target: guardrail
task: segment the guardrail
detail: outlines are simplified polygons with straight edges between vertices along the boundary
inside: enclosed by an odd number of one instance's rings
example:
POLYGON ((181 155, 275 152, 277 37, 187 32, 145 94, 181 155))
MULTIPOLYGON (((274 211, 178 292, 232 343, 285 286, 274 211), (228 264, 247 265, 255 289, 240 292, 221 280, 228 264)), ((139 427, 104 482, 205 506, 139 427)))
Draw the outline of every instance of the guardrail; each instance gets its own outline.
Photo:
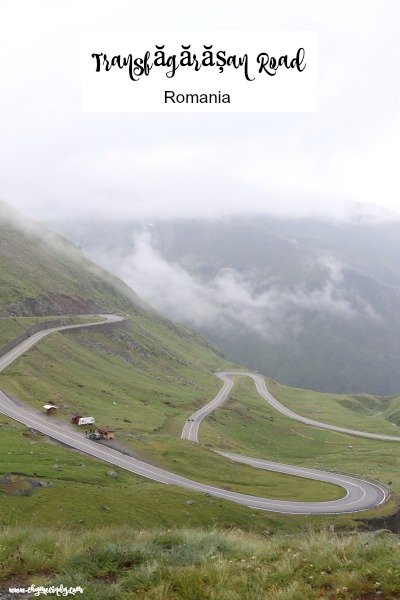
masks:
POLYGON ((0 348, 0 356, 2 356, 8 352, 13 349, 19 344, 27 339, 37 332, 55 327, 61 326, 69 324, 67 318, 63 318, 59 319, 55 319, 48 321, 37 323, 31 326, 25 331, 9 342, 4 345, 0 348))
MULTIPOLYGON (((9 342, 4 345, 0 348, 0 357, 6 354, 22 342, 32 336, 32 335, 41 331, 70 324, 69 320, 71 317, 66 318, 54 319, 53 320, 37 323, 31 326, 25 331, 9 342)), ((91 331, 102 331, 117 327, 130 331, 132 326, 129 320, 124 320, 122 321, 112 321, 91 326, 91 331)), ((76 327, 73 329, 66 330, 59 332, 65 334, 78 333, 88 330, 87 326, 82 325, 82 327, 76 327)), ((79 315, 74 315, 74 318, 81 316, 79 315)))

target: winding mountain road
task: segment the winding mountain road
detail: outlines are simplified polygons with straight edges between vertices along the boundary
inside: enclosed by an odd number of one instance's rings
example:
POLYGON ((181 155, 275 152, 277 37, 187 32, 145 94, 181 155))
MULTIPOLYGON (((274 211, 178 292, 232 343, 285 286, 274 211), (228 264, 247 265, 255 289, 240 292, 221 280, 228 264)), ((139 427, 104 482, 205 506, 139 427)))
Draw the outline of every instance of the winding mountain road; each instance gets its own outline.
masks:
MULTIPOLYGON (((69 430, 64 422, 45 415, 38 415, 33 409, 12 400, 0 390, 0 412, 17 421, 35 429, 64 444, 131 472, 164 484, 173 484, 221 498, 230 500, 256 509, 289 514, 333 514, 362 511, 376 507, 387 500, 388 495, 384 488, 376 484, 353 477, 229 454, 219 452, 225 457, 258 468, 329 482, 343 487, 346 493, 342 499, 326 502, 295 502, 269 499, 233 492, 196 482, 131 457, 87 439, 82 433, 69 430)), ((255 381, 258 392, 276 409, 290 417, 303 422, 332 430, 400 442, 400 438, 357 432, 324 424, 304 418, 287 409, 270 395, 261 376, 250 372, 224 372, 216 374, 224 383, 223 387, 215 398, 202 409, 193 414, 183 427, 182 438, 197 442, 200 424, 203 419, 228 397, 233 384, 230 375, 243 375, 251 377, 255 381)), ((40 340, 51 333, 68 329, 88 327, 102 323, 91 323, 57 327, 37 333, 0 358, 0 372, 40 340)), ((104 317, 103 324, 124 319, 115 315, 98 315, 104 317)))
POLYGON ((316 426, 321 428, 344 433, 356 436, 389 441, 400 442, 400 437, 390 436, 354 430, 327 424, 304 417, 292 411, 283 405, 271 395, 266 386, 264 378, 258 374, 246 371, 233 371, 227 372, 215 373, 224 383, 224 384, 217 396, 212 401, 196 412, 191 415, 186 423, 185 423, 181 437, 198 443, 198 436, 200 427, 202 420, 227 399, 233 385, 233 381, 230 376, 240 375, 249 377, 254 380, 259 395, 269 403, 276 410, 288 417, 306 424, 316 426))

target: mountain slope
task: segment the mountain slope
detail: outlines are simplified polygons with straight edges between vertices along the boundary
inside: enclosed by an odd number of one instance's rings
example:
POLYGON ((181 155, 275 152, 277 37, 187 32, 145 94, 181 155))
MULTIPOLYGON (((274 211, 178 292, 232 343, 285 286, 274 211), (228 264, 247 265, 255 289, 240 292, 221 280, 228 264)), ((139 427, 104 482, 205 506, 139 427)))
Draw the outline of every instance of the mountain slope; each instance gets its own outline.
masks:
MULTIPOLYGON (((69 421, 73 413, 94 416, 97 424, 115 429, 117 440, 107 443, 145 461, 194 480, 241 492, 275 498, 304 499, 328 498, 338 491, 324 488, 317 481, 293 482, 291 477, 275 473, 254 472, 244 465, 230 462, 210 449, 215 447, 249 456, 262 454, 265 458, 277 456, 290 463, 316 466, 316 461, 336 469, 352 458, 348 451, 348 442, 329 432, 314 436, 293 427, 292 420, 276 413, 246 385, 237 384, 225 406, 209 418, 200 444, 190 444, 180 437, 185 419, 219 392, 220 383, 214 375, 215 371, 235 369, 200 335, 184 326, 176 324, 133 302, 124 313, 131 329, 98 330, 94 329, 67 334, 54 333, 23 355, 1 373, 1 387, 9 396, 17 398, 42 413, 43 402, 54 401, 58 407, 58 418, 69 421)), ((33 432, 12 423, 11 419, 1 417, 0 453, 4 459, 0 468, 0 494, 7 496, 0 523, 25 524, 34 511, 37 524, 46 524, 49 511, 56 526, 79 527, 82 520, 91 527, 100 527, 108 523, 143 525, 160 523, 173 527, 185 517, 200 525, 216 523, 260 530, 265 529, 265 515, 256 515, 242 507, 232 507, 228 501, 215 501, 193 492, 176 492, 173 486, 159 487, 138 477, 121 474, 110 484, 108 477, 109 467, 57 446, 54 452, 48 442, 33 432), (17 499, 8 494, 36 485, 43 480, 50 484, 29 498, 17 499)), ((399 479, 391 473, 400 451, 397 447, 384 459, 385 442, 362 440, 354 446, 363 453, 357 467, 362 475, 369 475, 369 469, 379 463, 384 480, 391 476, 395 487, 399 479)), ((31 254, 50 263, 54 253, 44 239, 24 238, 21 230, 8 239, 8 260, 6 273, 21 272, 20 245, 24 243, 31 248, 31 254)), ((63 282, 64 257, 58 254, 53 276, 54 285, 67 295, 80 287, 76 280, 69 284, 63 282)), ((117 291, 98 298, 113 310, 126 305, 126 296, 117 291)), ((27 275, 25 282, 28 298, 42 292, 27 275)), ((392 426, 385 417, 373 417, 373 426, 391 430, 392 426)), ((273 526, 292 527, 291 522, 280 517, 272 517, 273 526)), ((0 326, 11 321, 21 323, 24 318, 2 317, 0 326)), ((394 416, 397 403, 394 398, 389 409, 394 416)), ((80 271, 79 263, 74 263, 68 272, 80 271)), ((52 293, 51 280, 49 276, 45 293, 52 293)), ((287 392, 269 381, 274 388, 285 396, 287 392)), ((84 271, 76 276, 89 278, 89 273, 84 271)), ((93 279, 91 285, 101 285, 100 281, 93 279)), ((365 427, 371 426, 367 414, 365 427)), ((344 398, 348 403, 352 406, 352 398, 344 398)))
MULTIPOLYGON (((146 461, 206 483, 229 486, 233 469, 227 468, 225 459, 206 448, 180 440, 182 425, 189 415, 217 393, 221 384, 214 375, 215 371, 232 368, 203 337, 186 327, 176 324, 145 308, 138 310, 135 304, 127 305, 127 299, 115 287, 112 292, 106 288, 103 299, 99 291, 97 303, 115 310, 123 305, 130 330, 110 329, 71 330, 69 334, 53 333, 6 368, 1 375, 1 388, 8 394, 42 413, 43 402, 53 401, 58 407, 57 417, 69 422, 73 413, 94 416, 97 426, 108 426, 116 431, 116 446, 146 461)), ((22 274, 26 259, 43 275, 45 286, 31 277, 31 269, 26 269, 24 283, 28 298, 37 298, 37 294, 52 294, 52 284, 68 299, 80 288, 80 282, 86 280, 89 287, 101 286, 104 275, 97 279, 92 275, 93 267, 79 255, 76 261, 54 252, 55 244, 68 248, 68 244, 53 235, 49 243, 45 229, 39 228, 42 238, 32 234, 24 236, 23 228, 8 214, 10 236, 3 238, 3 256, 8 257, 4 272, 12 282, 15 273, 22 274), (64 282, 63 271, 69 275, 64 282), (54 269, 51 277, 49 265, 54 269)), ((299 497, 287 476, 261 472, 256 481, 246 466, 235 466, 234 487, 247 493, 258 492, 266 497, 299 497)), ((38 469, 44 448, 33 448, 26 456, 26 450, 17 456, 12 450, 1 468, 6 478, 11 474, 37 478, 38 469)), ((316 494, 337 494, 337 489, 325 491, 317 482, 309 482, 302 486, 301 494, 308 498, 314 498, 316 494)), ((66 516, 62 506, 55 508, 58 489, 48 491, 49 500, 53 497, 52 516, 58 522, 65 522, 66 516)), ((76 481, 72 462, 61 478, 76 481)), ((173 505, 174 489, 163 493, 166 505, 173 505)), ((46 452, 46 479, 51 471, 52 454, 46 452)), ((0 324, 6 323, 14 317, 2 317, 0 324)), ((5 452, 4 442, 0 438, 1 452, 5 452)), ((0 419, 6 426, 10 420, 0 419)), ((30 225, 27 221, 23 224, 25 229, 30 225)))
POLYGON ((77 246, 43 226, 24 217, 4 203, 0 201, 0 270, 2 286, 0 301, 0 315, 26 316, 35 315, 79 314, 123 310, 132 310, 143 311, 150 310, 129 287, 87 259, 77 246))
POLYGON ((228 358, 259 370, 289 385, 340 393, 365 392, 382 395, 393 394, 400 390, 400 246, 400 225, 396 223, 335 224, 308 220, 279 220, 261 216, 217 221, 156 221, 149 225, 133 222, 62 225, 70 236, 81 243, 90 255, 135 287, 138 293, 164 314, 198 329, 224 351, 228 358))

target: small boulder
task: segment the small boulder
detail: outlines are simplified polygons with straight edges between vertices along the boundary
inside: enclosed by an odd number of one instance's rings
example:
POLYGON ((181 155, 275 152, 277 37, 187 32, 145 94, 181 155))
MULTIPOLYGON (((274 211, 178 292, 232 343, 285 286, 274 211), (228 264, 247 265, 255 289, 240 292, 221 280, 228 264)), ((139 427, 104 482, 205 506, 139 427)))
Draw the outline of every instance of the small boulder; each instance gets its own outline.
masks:
POLYGON ((116 478, 118 477, 118 472, 117 472, 114 470, 109 470, 107 473, 107 475, 111 477, 116 478))

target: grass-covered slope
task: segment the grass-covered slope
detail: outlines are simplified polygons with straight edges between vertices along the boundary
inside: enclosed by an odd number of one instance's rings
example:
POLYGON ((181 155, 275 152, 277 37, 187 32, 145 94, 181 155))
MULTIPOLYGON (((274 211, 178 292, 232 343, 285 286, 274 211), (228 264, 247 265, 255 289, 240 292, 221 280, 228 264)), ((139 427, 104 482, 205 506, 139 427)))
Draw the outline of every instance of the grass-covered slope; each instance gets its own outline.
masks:
POLYGON ((58 416, 68 421, 73 413, 95 417, 97 424, 114 428, 119 442, 143 459, 199 481, 247 493, 291 500, 312 500, 316 493, 321 500, 339 498, 344 491, 332 485, 316 483, 310 480, 299 483, 299 479, 261 471, 256 478, 252 469, 226 460, 204 447, 180 439, 183 424, 196 407, 200 407, 215 396, 221 384, 214 374, 218 367, 231 367, 213 352, 191 331, 168 322, 160 323, 148 318, 132 319, 132 332, 116 330, 106 335, 89 331, 78 335, 55 335, 47 339, 9 367, 2 375, 2 388, 40 411, 44 401, 53 400, 59 407, 58 416))
MULTIPOLYGON (((357 597, 381 590, 389 599, 399 583, 397 542, 390 537, 346 536, 345 531, 359 527, 353 515, 312 517, 270 514, 176 487, 157 484, 62 446, 0 414, 0 594, 11 586, 46 585, 83 586, 85 598, 107 599, 142 598, 280 598, 357 597), (326 533, 334 522, 335 532, 326 533)), ((363 474, 386 483, 391 478, 394 490, 399 490, 400 445, 352 438, 301 426, 271 410, 246 379, 238 378, 229 400, 205 421, 199 446, 179 439, 185 419, 214 396, 222 383, 214 375, 215 371, 234 368, 205 339, 188 328, 173 323, 142 305, 131 291, 87 261, 75 247, 37 227, 28 232, 10 216, 3 220, 0 273, 6 284, 0 289, 0 309, 6 316, 0 319, 0 340, 7 341, 42 316, 63 312, 79 313, 90 308, 123 312, 132 328, 52 335, 42 340, 0 374, 0 387, 41 412, 43 403, 53 400, 59 406, 58 417, 69 422, 72 412, 94 415, 97 424, 116 428, 115 447, 191 478, 247 493, 296 500, 332 499, 343 493, 335 486, 257 470, 229 461, 211 451, 214 447, 275 460, 363 474), (15 318, 12 313, 30 316, 15 318)), ((271 391, 298 412, 326 420, 391 432, 398 408, 397 398, 329 396, 282 387, 270 381, 271 391)), ((361 519, 387 514, 395 509, 394 498, 386 505, 357 517, 361 519)))
MULTIPOLYGON (((400 493, 400 442, 388 442, 353 436, 305 425, 278 413, 259 397, 252 382, 238 377, 230 401, 218 408, 204 424, 201 436, 202 443, 229 452, 269 459, 274 461, 342 472, 351 473, 379 481, 385 485, 391 480, 394 492, 400 493)), ((385 418, 384 413, 378 415, 365 409, 361 412, 362 399, 356 400, 351 396, 341 396, 294 389, 279 385, 269 379, 268 386, 274 396, 297 413, 317 420, 363 431, 379 432, 400 437, 400 430, 385 418)), ((370 397, 370 402, 375 402, 379 406, 381 399, 370 397)), ((400 404, 400 397, 391 402, 400 404)))
POLYGON ((187 527, 175 530, 136 531, 128 528, 108 528, 93 532, 74 534, 38 529, 11 528, 5 532, 0 550, 1 572, 7 582, 18 581, 18 587, 31 584, 49 586, 81 587, 84 593, 75 595, 90 600, 129 600, 135 598, 146 600, 266 600, 315 600, 323 598, 341 600, 383 598, 387 600, 397 598, 400 585, 400 549, 397 536, 385 534, 376 535, 365 533, 358 536, 338 535, 332 532, 308 533, 302 536, 294 535, 263 537, 237 531, 226 532, 217 529, 210 531, 194 530, 187 527))
MULTIPOLYGON (((116 428, 116 444, 138 457, 193 479, 241 492, 294 500, 326 500, 339 497, 342 491, 334 486, 252 469, 216 455, 210 448, 218 448, 284 462, 361 474, 385 483, 392 479, 394 490, 400 490, 400 481, 396 475, 400 461, 400 445, 360 439, 304 427, 273 411, 257 394, 251 381, 238 377, 230 399, 203 424, 199 446, 179 439, 186 417, 214 396, 221 385, 214 372, 232 366, 215 353, 204 340, 192 331, 164 320, 134 316, 131 331, 117 330, 105 333, 90 331, 67 335, 51 334, 0 374, 2 388, 40 411, 44 402, 52 400, 59 406, 58 417, 68 421, 74 412, 95 416, 97 424, 116 428)), ((216 525, 256 531, 272 528, 275 532, 297 530, 306 524, 328 526, 332 521, 350 527, 354 517, 279 517, 171 486, 163 486, 119 470, 118 478, 107 476, 110 466, 49 442, 45 437, 36 435, 3 416, 0 440, 0 478, 15 474, 16 480, 4 481, 0 488, 3 510, 0 517, 0 525, 28 523, 33 513, 37 525, 46 525, 50 511, 53 526, 67 528, 129 525, 138 528, 156 526, 174 527, 186 522, 192 526, 216 525), (51 486, 37 487, 39 481, 50 482, 51 486), (27 480, 33 480, 33 493, 27 480)), ((270 381, 271 391, 289 403, 299 395, 303 401, 297 412, 304 412, 321 398, 321 420, 330 418, 323 408, 325 395, 282 388, 270 381)), ((359 516, 364 518, 393 511, 396 504, 392 501, 377 511, 359 516)), ((393 427, 381 416, 377 416, 377 427, 393 427)), ((355 413, 359 427, 365 427, 368 419, 355 413)), ((337 397, 337 401, 350 402, 351 398, 337 397)))
MULTIPOLYGON (((118 281, 112 279, 113 287, 108 285, 108 275, 84 259, 80 252, 66 241, 39 226, 20 221, 15 214, 3 208, 4 217, 3 260, 2 272, 6 283, 1 293, 3 306, 10 308, 11 292, 20 300, 11 302, 11 306, 19 305, 28 311, 45 297, 85 298, 88 293, 103 310, 123 311, 127 321, 131 323, 131 331, 116 329, 108 332, 90 330, 66 335, 52 333, 1 373, 1 387, 9 394, 41 411, 44 402, 53 401, 59 406, 58 417, 70 422, 73 413, 94 416, 98 425, 113 427, 117 433, 117 443, 137 456, 197 480, 233 488, 243 492, 288 499, 332 499, 342 496, 342 490, 334 486, 307 481, 299 491, 290 476, 262 473, 256 476, 244 465, 233 465, 207 448, 180 440, 182 425, 194 409, 203 405, 218 392, 220 381, 213 375, 217 370, 233 368, 206 340, 188 328, 173 323, 141 305, 118 281)), ((41 453, 37 454, 38 440, 34 439, 30 453, 7 454, 13 444, 1 437, 4 462, 0 467, 2 475, 14 474, 36 478, 40 476, 38 469, 41 453)), ((0 337, 7 339, 25 323, 31 322, 31 318, 3 317, 0 321, 0 337)), ((65 524, 64 516, 57 507, 57 490, 51 487, 40 491, 52 506, 55 523, 65 524)), ((81 484, 88 485, 87 494, 94 494, 88 482, 76 481, 67 468, 64 474, 58 476, 73 495, 81 484)), ((27 516, 20 501, 14 501, 15 517, 19 523, 27 516)), ((236 506, 234 512, 249 516, 247 510, 236 506)), ((65 313, 65 305, 55 305, 65 313)), ((206 511, 205 520, 213 513, 206 511)), ((158 489, 160 485, 145 483, 158 489)), ((48 469, 41 473, 48 477, 48 469)))
MULTIPOLYGON (((216 371, 234 369, 203 337, 186 327, 175 324, 143 306, 113 279, 113 287, 101 287, 108 276, 104 274, 89 279, 96 268, 85 260, 78 251, 75 258, 63 252, 55 257, 52 242, 24 232, 20 225, 7 228, 8 273, 19 273, 31 299, 56 291, 81 296, 84 283, 97 290, 97 303, 111 311, 124 311, 132 330, 115 329, 107 332, 89 330, 70 334, 53 334, 28 351, 1 374, 1 387, 9 394, 40 410, 45 402, 53 401, 59 406, 58 417, 69 422, 73 413, 94 416, 97 424, 114 428, 117 435, 116 446, 121 445, 134 455, 193 479, 251 494, 293 500, 326 500, 339 497, 343 492, 334 486, 251 469, 243 465, 232 463, 212 452, 211 448, 217 447, 284 462, 354 471, 346 448, 352 442, 337 440, 337 435, 326 432, 311 436, 297 429, 292 421, 271 411, 247 381, 239 381, 226 405, 210 417, 201 436, 201 446, 179 439, 186 418, 214 397, 222 383, 213 375, 216 371), (43 282, 29 277, 30 269, 22 271, 21 246, 25 249, 36 269, 46 274, 43 282), (69 273, 70 283, 64 283, 63 268, 69 273)), ((31 478, 37 482, 42 476, 55 484, 14 500, 5 481, 2 493, 11 512, 2 513, 16 524, 23 524, 35 505, 38 522, 46 519, 46 509, 51 509, 60 524, 76 526, 80 519, 91 525, 118 516, 112 524, 124 521, 140 526, 144 523, 178 524, 185 514, 197 524, 237 522, 247 528, 263 526, 266 515, 251 516, 251 510, 179 490, 178 498, 196 498, 193 507, 174 512, 175 491, 124 473, 113 482, 106 476, 107 466, 87 458, 81 459, 94 467, 80 467, 76 454, 40 439, 27 437, 20 426, 13 427, 10 419, 3 419, 0 474, 31 478), (65 507, 75 506, 78 495, 86 499, 79 514, 65 507), (112 511, 99 512, 101 499, 112 511), (54 474, 53 465, 59 462, 66 467, 54 474), (124 509, 133 503, 138 508, 132 513, 124 509), (136 495, 134 501, 130 491, 132 485, 136 495)), ((367 440, 357 472, 386 481, 391 465, 397 465, 398 450, 389 455, 382 471, 377 466, 378 454, 383 455, 384 444, 367 440)), ((0 329, 4 327, 3 337, 9 337, 20 320, 4 317, 0 321, 0 329)), ((288 528, 292 521, 289 516, 281 521, 288 528)), ((3 296, 10 301, 9 288, 5 286, 3 296)), ((389 427, 384 417, 379 417, 381 426, 389 427)), ((393 477, 396 488, 399 482, 393 477)))
MULTIPOLYGON (((8 368, 2 375, 3 389, 40 411, 44 401, 54 400, 59 407, 58 417, 68 420, 73 413, 95 416, 97 424, 115 428, 118 442, 136 456, 190 478, 228 489, 267 497, 295 500, 326 500, 340 497, 343 491, 330 485, 252 469, 216 455, 212 448, 288 463, 358 474, 376 479, 385 484, 390 480, 395 491, 400 490, 400 480, 397 474, 400 463, 400 444, 364 439, 306 427, 274 411, 258 395, 251 380, 238 377, 230 399, 206 420, 201 431, 200 446, 180 439, 182 428, 188 415, 214 397, 221 384, 213 372, 230 366, 204 344, 196 343, 196 334, 180 326, 134 318, 131 332, 117 330, 107 334, 88 332, 71 335, 56 334, 46 339, 8 368)), ((329 409, 333 400, 344 405, 341 413, 336 409, 339 421, 358 428, 392 433, 393 425, 381 415, 373 418, 352 410, 352 397, 326 395, 282 387, 269 381, 270 390, 291 407, 298 397, 301 403, 294 406, 299 413, 312 411, 319 419, 334 422, 335 406, 331 415, 329 409)), ((395 506, 384 506, 386 512, 395 506)))
POLYGON ((27 316, 36 315, 40 316, 60 314, 83 314, 92 312, 145 310, 145 306, 130 288, 86 258, 77 246, 43 226, 21 215, 0 200, 0 277, 1 283, 0 306, 0 315, 27 316))

